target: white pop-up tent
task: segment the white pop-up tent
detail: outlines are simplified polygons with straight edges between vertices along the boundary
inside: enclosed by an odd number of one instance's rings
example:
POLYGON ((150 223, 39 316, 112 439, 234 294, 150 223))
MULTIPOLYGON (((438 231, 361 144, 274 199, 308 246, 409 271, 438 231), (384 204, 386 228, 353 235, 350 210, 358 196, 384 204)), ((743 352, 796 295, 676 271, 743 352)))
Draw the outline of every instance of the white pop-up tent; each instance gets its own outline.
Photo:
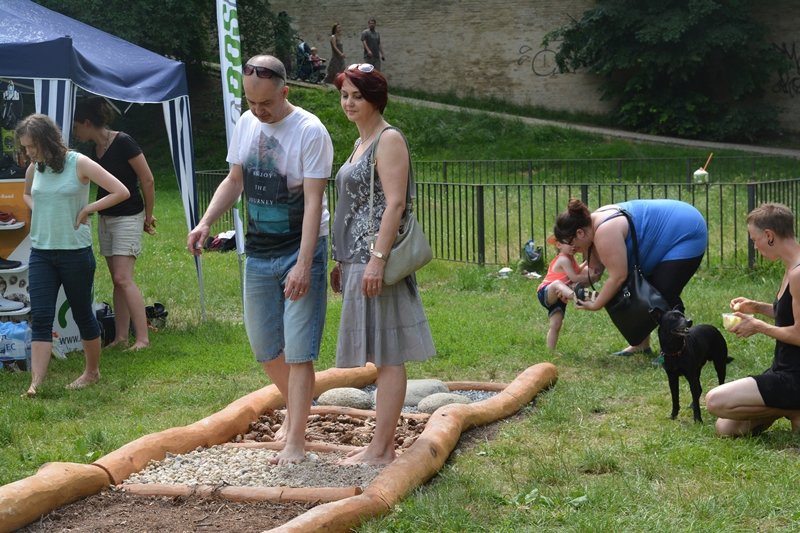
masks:
MULTIPOLYGON (((69 141, 77 88, 111 99, 135 103, 162 103, 172 157, 185 211, 187 226, 192 229, 197 221, 197 199, 194 170, 194 159, 188 91, 184 64, 161 56, 93 27, 43 7, 29 0, 1 0, 0 8, 0 82, 14 82, 19 86, 32 86, 35 94, 36 111, 50 116, 61 126, 65 142, 69 141)), ((202 303, 202 282, 199 259, 196 261, 202 303)))

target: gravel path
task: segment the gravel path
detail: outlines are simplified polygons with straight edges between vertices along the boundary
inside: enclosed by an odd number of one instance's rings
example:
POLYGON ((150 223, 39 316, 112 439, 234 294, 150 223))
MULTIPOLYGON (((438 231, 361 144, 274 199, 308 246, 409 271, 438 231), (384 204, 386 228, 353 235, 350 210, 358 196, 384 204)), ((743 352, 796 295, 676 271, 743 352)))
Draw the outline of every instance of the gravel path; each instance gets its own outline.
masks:
POLYGON ((200 448, 187 454, 178 455, 170 454, 161 462, 153 462, 140 472, 132 474, 124 483, 150 483, 223 486, 310 487, 339 487, 360 486, 363 490, 380 472, 383 466, 355 465, 340 465, 334 464, 344 455, 335 453, 307 453, 307 459, 301 463, 281 466, 271 464, 270 460, 277 455, 277 451, 219 445, 209 448, 200 448))

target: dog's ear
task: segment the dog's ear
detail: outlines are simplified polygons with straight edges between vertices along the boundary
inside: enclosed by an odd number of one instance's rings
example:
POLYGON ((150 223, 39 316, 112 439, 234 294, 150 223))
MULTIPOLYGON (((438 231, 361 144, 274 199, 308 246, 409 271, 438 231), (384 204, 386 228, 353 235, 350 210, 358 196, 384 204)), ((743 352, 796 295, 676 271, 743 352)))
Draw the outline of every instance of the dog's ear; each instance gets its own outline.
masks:
POLYGON ((681 311, 680 304, 676 304, 672 309, 672 310, 677 311, 681 311))

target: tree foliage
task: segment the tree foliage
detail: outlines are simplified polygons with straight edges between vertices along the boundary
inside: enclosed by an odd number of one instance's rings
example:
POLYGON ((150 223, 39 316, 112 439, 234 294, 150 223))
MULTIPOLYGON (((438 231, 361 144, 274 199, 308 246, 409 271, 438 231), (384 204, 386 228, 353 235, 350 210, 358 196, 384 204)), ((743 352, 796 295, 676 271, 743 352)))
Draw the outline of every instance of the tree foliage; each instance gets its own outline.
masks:
POLYGON ((546 34, 544 44, 561 42, 555 59, 561 73, 585 68, 601 77, 603 98, 614 102, 614 118, 623 126, 649 133, 719 140, 752 140, 775 129, 777 110, 763 101, 764 89, 768 82, 786 69, 785 58, 766 41, 766 28, 754 18, 750 0, 597 0, 595 7, 585 12, 582 18, 546 34))
POLYGON ((268 0, 237 0, 237 6, 241 37, 243 60, 258 54, 269 53, 282 60, 290 72, 297 36, 291 25, 291 19, 286 12, 274 13, 268 0))
POLYGON ((214 16, 213 5, 205 0, 36 0, 39 4, 143 47, 154 52, 179 59, 187 63, 197 63, 208 60, 212 53, 210 45, 211 32, 214 26, 211 20, 214 16))
MULTIPOLYGON (((215 3, 208 0, 57 0, 34 0, 39 4, 160 54, 176 58, 190 64, 198 64, 203 61, 217 62, 217 36, 215 3)), ((243 59, 262 53, 273 54, 285 61, 289 69, 297 36, 291 26, 291 18, 284 12, 274 13, 268 0, 236 0, 243 59)))

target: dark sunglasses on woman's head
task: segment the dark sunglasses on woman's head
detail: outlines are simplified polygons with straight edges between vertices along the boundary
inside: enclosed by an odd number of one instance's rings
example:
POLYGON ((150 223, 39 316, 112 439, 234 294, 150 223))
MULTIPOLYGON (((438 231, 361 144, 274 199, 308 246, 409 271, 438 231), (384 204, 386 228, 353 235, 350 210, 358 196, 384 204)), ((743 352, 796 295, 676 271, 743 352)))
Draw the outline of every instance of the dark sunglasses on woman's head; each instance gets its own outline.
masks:
POLYGON ((363 73, 369 73, 374 71, 375 69, 374 65, 367 63, 363 63, 361 64, 351 64, 348 68, 349 72, 350 71, 358 70, 363 73))
POLYGON ((267 67, 251 65, 250 63, 244 65, 243 70, 243 74, 246 76, 252 75, 254 72, 258 78, 266 79, 270 79, 276 77, 285 80, 284 76, 273 70, 267 67))

